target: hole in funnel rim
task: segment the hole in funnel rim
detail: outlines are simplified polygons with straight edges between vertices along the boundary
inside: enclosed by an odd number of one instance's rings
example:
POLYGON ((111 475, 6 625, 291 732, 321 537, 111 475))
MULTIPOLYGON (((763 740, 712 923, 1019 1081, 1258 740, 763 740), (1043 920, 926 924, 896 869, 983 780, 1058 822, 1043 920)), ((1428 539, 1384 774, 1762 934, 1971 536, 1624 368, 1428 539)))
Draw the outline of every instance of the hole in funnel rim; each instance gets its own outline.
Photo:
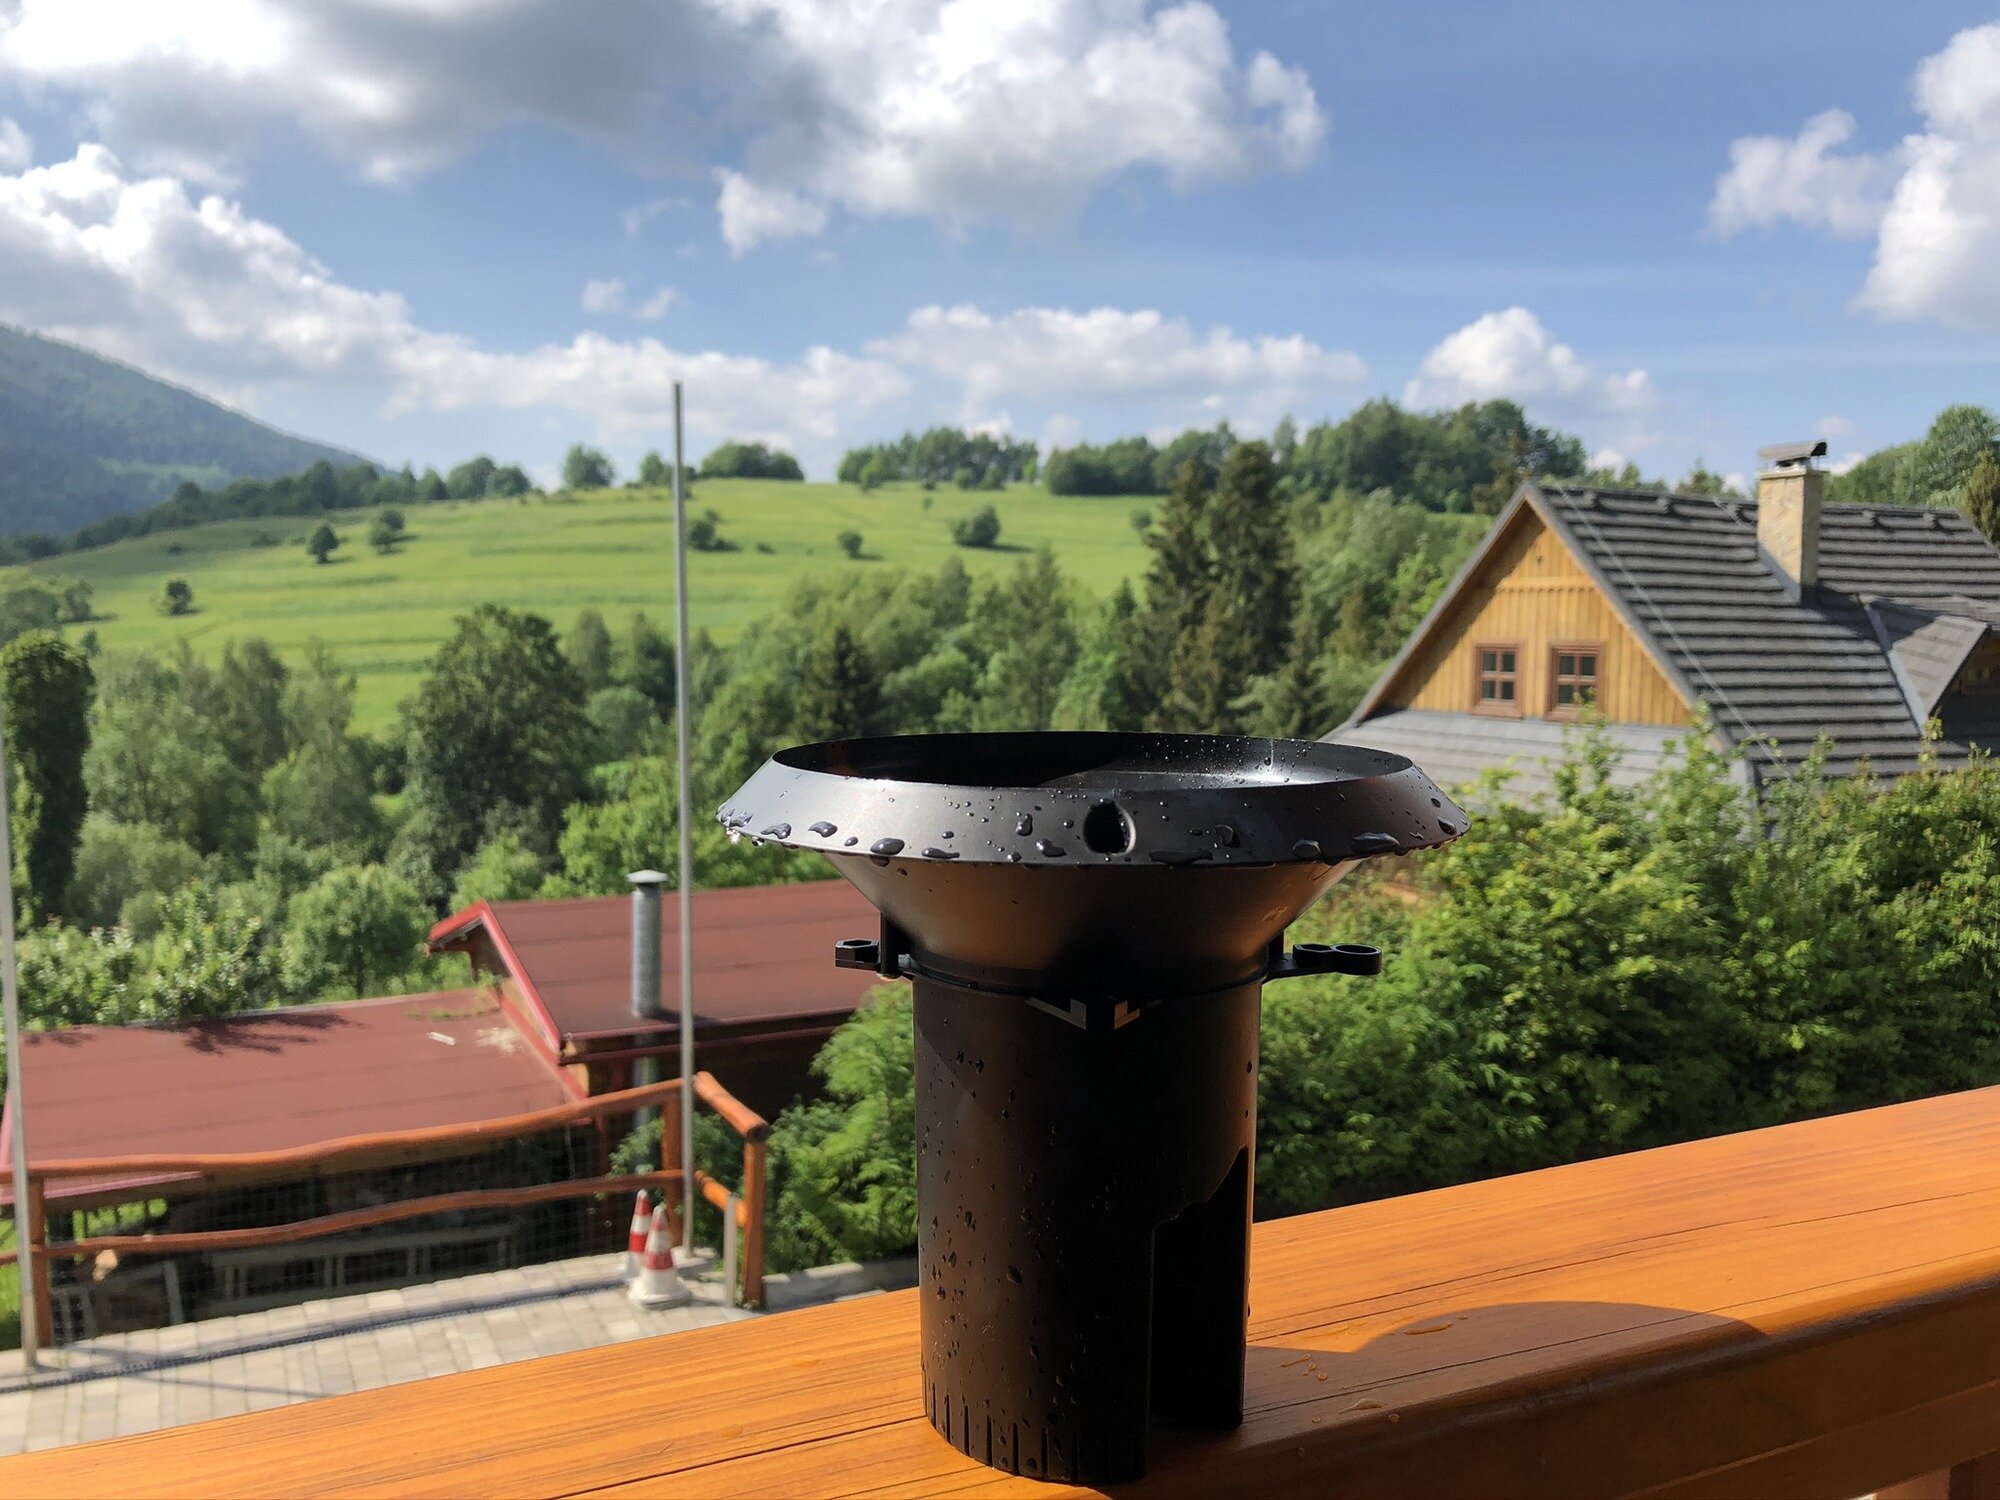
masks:
POLYGON ((1104 855, 1128 854, 1134 841, 1134 826, 1131 820, 1115 802, 1101 801, 1092 806, 1084 817, 1081 830, 1085 845, 1093 852, 1104 855))

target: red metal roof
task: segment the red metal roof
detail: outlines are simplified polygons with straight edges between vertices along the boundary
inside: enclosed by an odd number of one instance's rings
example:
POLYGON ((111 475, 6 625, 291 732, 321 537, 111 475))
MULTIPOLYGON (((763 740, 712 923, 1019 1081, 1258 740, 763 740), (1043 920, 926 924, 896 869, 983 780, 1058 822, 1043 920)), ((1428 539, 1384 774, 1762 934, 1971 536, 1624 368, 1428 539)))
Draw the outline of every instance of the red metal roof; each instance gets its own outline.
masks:
MULTIPOLYGON (((277 1150, 356 1135, 472 1122, 531 1112, 569 1102, 577 1094, 510 1024, 490 995, 474 989, 263 1011, 175 1026, 87 1026, 30 1034, 23 1038, 30 1155, 34 1162, 147 1152, 230 1153, 277 1150)), ((173 1180, 154 1177, 54 1180, 48 1186, 51 1201, 119 1185, 173 1180)), ((12 1144, 10 1118, 0 1122, 0 1162, 12 1144)))
MULTIPOLYGON (((701 891, 694 893, 696 1034, 768 1023, 843 1017, 854 1010, 877 979, 871 974, 833 966, 834 943, 843 938, 872 935, 880 927, 876 911, 845 880, 825 880, 801 884, 701 891)), ((463 946, 483 927, 494 939, 503 961, 562 1041, 677 1031, 679 944, 671 891, 662 923, 662 1021, 640 1022, 631 1013, 631 902, 629 897, 479 903, 439 923, 429 936, 433 951, 463 946)))

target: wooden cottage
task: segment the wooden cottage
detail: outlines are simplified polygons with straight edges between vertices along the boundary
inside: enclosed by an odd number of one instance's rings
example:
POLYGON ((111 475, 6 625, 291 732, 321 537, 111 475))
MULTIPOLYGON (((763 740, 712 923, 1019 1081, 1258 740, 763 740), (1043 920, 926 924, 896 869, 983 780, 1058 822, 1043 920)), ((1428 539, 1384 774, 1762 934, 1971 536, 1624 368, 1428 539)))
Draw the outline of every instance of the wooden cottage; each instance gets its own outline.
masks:
POLYGON ((1724 747, 1742 750, 1738 772, 1753 782, 1794 769, 1823 733, 1830 740, 1829 773, 1915 770, 1934 721, 1938 736, 1927 748, 1946 765, 2000 745, 2000 552, 1955 511, 1824 504, 1824 475, 1812 466, 1824 443, 1769 450, 1757 500, 1538 482, 1524 483, 1482 544, 1350 718, 1331 738, 1408 755, 1445 784, 1467 782, 1489 767, 1511 767, 1517 792, 1545 788, 1570 724, 1594 710, 1625 753, 1618 775, 1633 779, 1657 768, 1703 704, 1724 747))

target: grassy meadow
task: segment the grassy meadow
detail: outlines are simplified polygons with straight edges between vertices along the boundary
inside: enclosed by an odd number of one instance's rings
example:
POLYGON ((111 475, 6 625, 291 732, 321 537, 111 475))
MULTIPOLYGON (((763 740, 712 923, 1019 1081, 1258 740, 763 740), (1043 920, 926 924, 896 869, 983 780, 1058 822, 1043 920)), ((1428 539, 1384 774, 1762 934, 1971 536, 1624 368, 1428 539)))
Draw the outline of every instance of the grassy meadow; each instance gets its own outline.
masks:
MULTIPOLYGON (((83 579, 94 587, 97 618, 90 626, 105 649, 170 648, 178 639, 207 654, 231 639, 260 634, 287 656, 320 639, 358 679, 357 728, 379 729, 411 691, 457 615, 484 601, 534 610, 566 630, 581 610, 596 607, 616 631, 640 609, 670 631, 673 605, 669 494, 662 490, 616 489, 566 495, 440 503, 405 510, 409 540, 388 556, 366 546, 369 511, 344 512, 331 518, 344 543, 327 565, 316 565, 303 546, 317 520, 283 517, 221 522, 0 570, 0 591, 32 581, 83 579), (172 618, 159 608, 164 582, 184 577, 194 590, 194 613, 172 618)), ((975 574, 1012 566, 1022 552, 1047 544, 1068 574, 1101 595, 1144 569, 1146 553, 1131 512, 1158 503, 1143 497, 1057 497, 1025 484, 992 494, 892 484, 869 494, 843 484, 708 479, 695 485, 689 514, 713 509, 731 551, 690 554, 692 622, 726 640, 776 607, 794 578, 829 569, 934 568, 955 552, 975 574), (991 502, 1004 526, 995 550, 956 549, 950 539, 951 522, 991 502), (852 528, 865 538, 860 560, 843 556, 836 537, 852 528)))

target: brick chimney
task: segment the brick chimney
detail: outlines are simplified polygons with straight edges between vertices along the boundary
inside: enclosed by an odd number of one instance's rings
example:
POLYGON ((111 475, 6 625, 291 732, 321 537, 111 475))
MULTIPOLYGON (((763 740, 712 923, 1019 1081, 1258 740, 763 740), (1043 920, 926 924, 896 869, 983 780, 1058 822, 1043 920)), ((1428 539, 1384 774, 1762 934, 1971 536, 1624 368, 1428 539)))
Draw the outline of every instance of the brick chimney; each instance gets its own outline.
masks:
POLYGON ((1827 453, 1826 442, 1776 444, 1759 450, 1757 533, 1760 549, 1796 595, 1817 587, 1819 572, 1819 544, 1825 473, 1813 467, 1813 460, 1827 453))

